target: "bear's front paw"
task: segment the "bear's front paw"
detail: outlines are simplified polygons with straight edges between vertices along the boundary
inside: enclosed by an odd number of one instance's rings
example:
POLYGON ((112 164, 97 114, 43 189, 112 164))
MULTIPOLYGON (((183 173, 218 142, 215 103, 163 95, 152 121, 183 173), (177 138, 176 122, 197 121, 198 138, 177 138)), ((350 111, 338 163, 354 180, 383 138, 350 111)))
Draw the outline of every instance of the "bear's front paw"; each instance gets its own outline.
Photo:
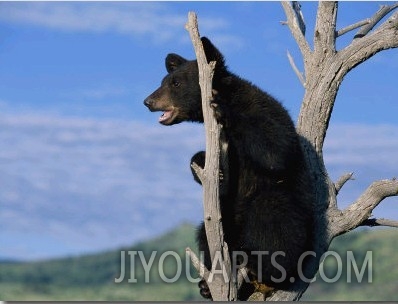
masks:
POLYGON ((198 284, 199 289, 200 287, 200 292, 201 296, 207 299, 212 299, 211 293, 207 283, 205 280, 201 280, 198 284))
POLYGON ((224 120, 223 119, 224 115, 223 114, 222 106, 220 106, 220 104, 215 103, 211 103, 210 105, 213 110, 213 113, 215 118, 217 122, 218 123, 223 124, 224 120))
POLYGON ((226 109, 225 104, 216 90, 213 89, 212 92, 213 93, 211 102, 210 103, 211 108, 213 109, 213 113, 215 118, 217 122, 223 125, 225 125, 225 123, 226 109))

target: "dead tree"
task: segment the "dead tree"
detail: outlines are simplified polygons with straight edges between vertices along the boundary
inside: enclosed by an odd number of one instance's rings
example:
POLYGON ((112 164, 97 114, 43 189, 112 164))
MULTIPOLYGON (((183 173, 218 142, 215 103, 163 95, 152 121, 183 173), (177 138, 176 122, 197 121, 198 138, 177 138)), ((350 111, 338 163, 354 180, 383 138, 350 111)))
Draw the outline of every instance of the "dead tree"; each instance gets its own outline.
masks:
MULTIPOLYGON (((299 300, 317 273, 322 255, 327 251, 332 240, 336 237, 361 226, 381 226, 398 227, 398 221, 383 219, 370 219, 371 213, 384 198, 398 195, 398 179, 374 181, 357 200, 344 210, 338 208, 337 195, 345 183, 351 179, 352 173, 345 174, 338 181, 333 182, 328 175, 323 158, 323 145, 339 87, 344 77, 348 72, 380 51, 398 47, 398 12, 396 11, 380 24, 381 20, 398 7, 398 3, 382 6, 372 17, 338 30, 336 26, 338 2, 319 1, 313 38, 314 45, 312 49, 305 37, 305 22, 299 4, 295 2, 281 2, 288 20, 282 23, 287 25, 297 43, 303 57, 304 71, 300 72, 289 52, 287 57, 305 90, 296 130, 301 137, 301 142, 313 180, 315 198, 315 230, 313 242, 314 256, 303 268, 303 277, 294 283, 289 291, 278 290, 266 300, 299 300), (336 50, 336 38, 354 30, 358 30, 352 42, 341 50, 336 50)), ((222 152, 219 146, 219 136, 221 129, 212 116, 209 104, 211 96, 212 64, 208 65, 201 47, 196 21, 189 21, 187 26, 193 40, 198 61, 201 83, 206 132, 206 166, 203 171, 198 169, 198 174, 201 178, 204 190, 205 217, 206 231, 209 242, 212 260, 216 252, 222 253, 221 261, 225 266, 228 276, 230 272, 230 263, 226 245, 223 239, 218 195, 219 157, 222 152), (196 31, 197 38, 191 35, 196 31)), ((224 282, 219 279, 208 284, 215 300, 235 300, 239 282, 224 282)), ((206 280, 213 271, 204 268, 192 253, 192 260, 206 280)), ((237 281, 242 281, 245 273, 241 272, 237 281)), ((197 17, 190 15, 190 20, 197 17)))

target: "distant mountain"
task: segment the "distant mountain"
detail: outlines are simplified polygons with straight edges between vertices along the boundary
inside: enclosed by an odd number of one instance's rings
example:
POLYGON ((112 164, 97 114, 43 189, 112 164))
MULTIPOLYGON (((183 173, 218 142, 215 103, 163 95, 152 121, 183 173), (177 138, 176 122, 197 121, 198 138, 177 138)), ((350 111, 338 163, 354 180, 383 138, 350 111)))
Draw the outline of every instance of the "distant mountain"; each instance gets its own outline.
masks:
MULTIPOLYGON (((147 242, 140 242, 130 247, 94 254, 35 262, 20 262, 14 263, 0 262, 0 299, 5 300, 117 300, 131 301, 136 300, 168 300, 181 299, 190 300, 199 299, 196 285, 187 281, 184 276, 174 284, 165 284, 160 276, 160 272, 171 279, 175 275, 174 271, 176 260, 170 252, 176 253, 182 262, 182 273, 185 274, 185 247, 197 248, 194 241, 195 228, 189 224, 183 224, 177 228, 147 242), (145 273, 143 265, 140 259, 139 251, 148 263, 151 259, 151 255, 156 251, 147 284, 145 281, 145 273), (122 268, 126 271, 125 279, 119 284, 115 283, 115 278, 119 278, 121 273, 121 252, 124 253, 126 265, 122 268), (131 270, 138 282, 133 283, 128 281, 131 277, 131 270), (130 267, 130 258, 136 253, 134 266, 130 267), (159 260, 163 253, 165 258, 160 269, 159 260)), ((193 269, 191 274, 195 276, 193 269)))
POLYGON ((20 263, 21 261, 8 258, 0 258, 0 265, 5 264, 11 264, 20 263))
MULTIPOLYGON (((46 300, 50 301, 61 300, 67 301, 80 300, 134 301, 141 300, 161 301, 174 300, 200 300, 196 284, 188 281, 186 273, 186 265, 191 268, 189 274, 196 279, 197 275, 185 258, 185 247, 197 248, 194 242, 195 228, 189 224, 185 224, 150 241, 138 243, 130 247, 96 254, 37 262, 0 262, 0 298, 4 300, 46 300), (121 266, 122 256, 125 256, 124 278, 119 284, 114 281, 121 276, 121 266), (181 278, 172 283, 164 282, 164 278, 172 282, 180 270, 181 278), (146 263, 153 266, 144 271, 146 263)), ((318 275, 317 281, 310 286, 303 299, 312 300, 396 300, 396 287, 398 283, 398 271, 395 267, 398 262, 395 245, 398 241, 398 231, 377 229, 356 231, 335 239, 330 249, 337 253, 329 255, 326 259, 323 268, 322 277, 318 275), (350 261, 347 265, 347 251, 352 251, 355 258, 355 265, 350 261), (347 268, 351 268, 351 283, 347 283, 347 268), (340 280, 336 280, 340 266, 341 270, 340 280), (362 276, 362 283, 357 282, 358 276, 362 276), (372 282, 367 283, 370 271, 372 282), (366 255, 367 250, 373 252, 370 260, 370 254, 366 255), (337 282, 327 283, 323 278, 327 280, 337 282), (340 265, 337 257, 341 257, 340 265)))

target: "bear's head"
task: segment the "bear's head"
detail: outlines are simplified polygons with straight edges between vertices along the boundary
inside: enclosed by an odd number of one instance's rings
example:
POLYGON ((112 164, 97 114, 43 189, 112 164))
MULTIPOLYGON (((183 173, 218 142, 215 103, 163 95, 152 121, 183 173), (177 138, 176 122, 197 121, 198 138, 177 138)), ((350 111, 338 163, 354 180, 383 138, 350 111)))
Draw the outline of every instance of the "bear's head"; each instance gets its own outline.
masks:
MULTIPOLYGON (((159 117, 159 122, 164 125, 170 125, 179 123, 183 121, 188 121, 203 122, 203 116, 201 102, 201 96, 198 73, 197 60, 188 60, 176 54, 168 54, 165 60, 166 69, 169 74, 161 81, 161 86, 145 99, 144 103, 152 112, 157 111, 161 111, 164 113, 159 117)), ((216 61, 216 65, 214 78, 225 68, 223 56, 211 42, 205 37, 201 38, 206 57, 208 62, 212 61, 216 61)))

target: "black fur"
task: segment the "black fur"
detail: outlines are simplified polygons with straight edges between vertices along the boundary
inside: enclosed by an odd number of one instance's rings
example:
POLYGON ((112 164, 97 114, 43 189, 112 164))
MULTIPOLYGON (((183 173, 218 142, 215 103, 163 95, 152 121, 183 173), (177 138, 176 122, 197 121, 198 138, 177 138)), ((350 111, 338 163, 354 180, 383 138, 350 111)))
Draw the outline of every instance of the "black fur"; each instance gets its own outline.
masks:
MULTIPOLYGON (((249 254, 248 267, 254 280, 261 275, 263 284, 279 289, 285 289, 289 287, 291 277, 297 277, 297 263, 301 254, 310 249, 313 211, 312 205, 313 199, 309 175, 294 124, 285 108, 271 96, 249 82, 229 72, 221 54, 205 36, 202 41, 208 61, 217 61, 213 82, 213 88, 217 93, 214 101, 217 105, 217 115, 224 127, 225 135, 229 145, 228 155, 229 165, 228 193, 221 200, 222 216, 225 238, 231 251, 244 251, 249 254), (271 260, 271 254, 280 251, 286 256, 277 255, 276 262, 286 270, 286 279, 279 282, 273 280, 281 278, 281 271, 271 260), (270 253, 262 258, 262 268, 258 270, 258 255, 249 255, 253 251, 266 251, 270 253)), ((197 64, 195 60, 189 61, 176 54, 169 54, 166 59, 166 68, 169 73, 163 80, 160 88, 150 95, 144 102, 151 111, 168 111, 169 118, 160 122, 169 125, 185 121, 203 122, 197 64)), ((207 267, 211 266, 203 223, 198 230, 199 249, 205 251, 205 263, 207 267)), ((246 284, 240 291, 239 299, 246 299, 253 288, 246 284)), ((200 152, 191 159, 204 167, 204 152, 200 152)), ((205 296, 211 296, 201 282, 201 293, 205 296)))

